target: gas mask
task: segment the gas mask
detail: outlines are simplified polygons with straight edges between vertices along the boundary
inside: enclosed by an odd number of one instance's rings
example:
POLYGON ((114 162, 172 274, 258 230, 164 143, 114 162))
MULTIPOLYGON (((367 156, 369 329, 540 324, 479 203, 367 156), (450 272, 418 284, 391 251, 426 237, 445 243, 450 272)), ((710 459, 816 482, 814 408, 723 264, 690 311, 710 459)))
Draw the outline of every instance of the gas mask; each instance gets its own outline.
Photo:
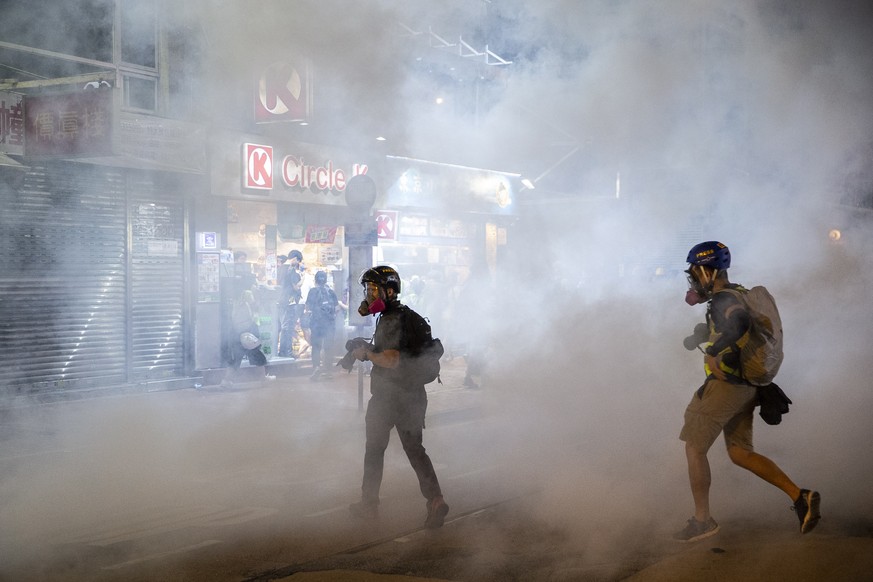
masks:
POLYGON ((365 287, 365 298, 361 303, 358 309, 358 313, 363 316, 378 314, 385 310, 386 305, 382 297, 382 292, 380 288, 369 282, 365 287))
POLYGON ((383 311, 386 306, 384 302, 381 298, 376 298, 371 304, 366 300, 362 301, 357 311, 361 316, 374 315, 383 311))
POLYGON ((713 285, 717 276, 718 270, 698 265, 693 265, 686 271, 689 287, 685 299, 686 303, 693 306, 694 305, 706 302, 711 295, 713 285))

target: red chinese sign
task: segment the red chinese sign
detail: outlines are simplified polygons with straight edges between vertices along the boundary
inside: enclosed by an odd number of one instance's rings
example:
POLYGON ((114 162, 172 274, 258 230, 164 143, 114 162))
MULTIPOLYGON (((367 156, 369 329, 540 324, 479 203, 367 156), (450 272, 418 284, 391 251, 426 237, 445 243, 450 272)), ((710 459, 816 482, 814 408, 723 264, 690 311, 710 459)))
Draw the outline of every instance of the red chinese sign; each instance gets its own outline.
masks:
POLYGON ((305 241, 307 243, 320 243, 333 244, 336 237, 337 227, 323 226, 306 226, 305 241))
POLYGON ((81 156, 112 155, 112 90, 96 90, 70 94, 35 96, 27 97, 25 113, 26 156, 62 156, 66 157, 81 156))

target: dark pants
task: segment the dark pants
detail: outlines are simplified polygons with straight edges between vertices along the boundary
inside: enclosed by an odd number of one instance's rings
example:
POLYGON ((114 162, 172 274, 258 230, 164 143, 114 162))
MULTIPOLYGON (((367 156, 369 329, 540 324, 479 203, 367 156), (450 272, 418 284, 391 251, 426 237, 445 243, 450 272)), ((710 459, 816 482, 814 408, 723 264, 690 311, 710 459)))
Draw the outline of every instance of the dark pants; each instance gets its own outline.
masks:
POLYGON ((333 364, 333 346, 335 339, 335 329, 333 321, 326 324, 312 324, 311 329, 310 344, 313 369, 322 365, 329 366, 333 364), (321 359, 322 351, 324 354, 324 360, 321 359))
POLYGON ((288 304, 280 307, 283 311, 278 341, 278 355, 282 357, 286 357, 294 355, 293 350, 293 339, 296 332, 297 323, 300 317, 300 313, 303 306, 299 304, 288 304))
POLYGON ((441 489, 432 463, 423 445, 424 420, 427 406, 426 394, 423 387, 418 391, 397 390, 374 394, 369 401, 366 416, 366 444, 364 462, 364 473, 362 487, 362 498, 364 502, 378 504, 384 464, 384 454, 389 442, 391 428, 396 427, 403 448, 418 478, 422 495, 429 500, 441 495, 441 489))

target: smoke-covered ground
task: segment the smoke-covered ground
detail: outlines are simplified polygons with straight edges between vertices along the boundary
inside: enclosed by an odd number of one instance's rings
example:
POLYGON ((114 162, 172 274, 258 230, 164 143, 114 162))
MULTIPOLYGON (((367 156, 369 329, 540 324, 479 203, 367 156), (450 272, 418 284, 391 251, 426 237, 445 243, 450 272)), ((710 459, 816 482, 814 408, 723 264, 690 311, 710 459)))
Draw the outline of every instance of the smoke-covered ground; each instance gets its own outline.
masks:
MULTIPOLYGON (((826 519, 870 519, 873 514, 873 462, 869 453, 873 391, 865 373, 872 337, 870 217, 843 223, 844 239, 834 244, 826 235, 840 217, 834 208, 858 179, 869 197, 873 116, 873 58, 869 1, 763 1, 493 2, 491 27, 465 19, 461 3, 444 3, 442 10, 383 2, 362 12, 343 3, 299 3, 272 11, 224 5, 210 12, 210 40, 222 67, 234 72, 236 46, 250 46, 259 27, 288 34, 263 34, 265 50, 306 44, 325 75, 356 99, 353 104, 322 102, 336 128, 354 128, 347 141, 351 147, 370 130, 395 137, 389 153, 516 172, 541 180, 542 188, 518 193, 522 218, 510 234, 513 259, 497 277, 498 293, 481 299, 480 317, 463 322, 489 347, 488 415, 503 422, 501 445, 468 439, 470 460, 482 457, 484 445, 515 469, 519 490, 532 486, 544 491, 540 517, 606 543, 637 523, 666 530, 681 526, 692 510, 679 431, 684 407, 702 378, 700 356, 684 351, 681 342, 704 313, 683 303, 685 252, 695 241, 717 239, 731 246, 733 282, 769 286, 784 318, 786 358, 778 380, 795 404, 778 428, 756 421, 756 448, 779 463, 800 486, 821 490, 826 519), (436 112, 415 103, 428 81, 396 63, 401 46, 385 24, 400 19, 454 38, 473 25, 470 38, 489 39, 513 60, 510 72, 480 108, 436 112)), ((0 476, 4 525, 90 518, 105 504, 136 502, 145 490, 151 503, 177 497, 166 470, 178 477, 206 456, 229 468, 255 451, 310 448, 313 463, 327 463, 343 447, 329 438, 337 420, 324 420, 324 433, 298 442, 282 430, 281 402, 242 401, 238 410, 213 411, 202 419, 176 418, 167 410, 100 405, 74 422, 40 414, 23 423, 44 436, 75 434, 91 447, 88 430, 99 430, 101 446, 91 464, 57 467, 57 473, 34 473, 19 465, 0 476), (235 436, 233 426, 258 426, 258 431, 235 436)), ((722 521, 739 516, 775 517, 790 504, 783 494, 730 464, 718 443, 712 449, 714 514, 722 521)))

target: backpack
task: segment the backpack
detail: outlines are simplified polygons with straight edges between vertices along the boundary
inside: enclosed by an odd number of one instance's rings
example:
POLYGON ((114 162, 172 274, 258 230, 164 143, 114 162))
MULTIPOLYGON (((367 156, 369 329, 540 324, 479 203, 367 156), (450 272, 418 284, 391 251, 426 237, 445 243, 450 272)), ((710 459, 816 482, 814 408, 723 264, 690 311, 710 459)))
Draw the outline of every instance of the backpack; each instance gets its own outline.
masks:
POLYGON ((431 328, 427 320, 409 307, 404 305, 401 309, 406 347, 408 351, 404 360, 403 367, 404 372, 411 382, 417 385, 427 384, 436 380, 441 384, 440 373, 440 359, 444 353, 444 348, 439 338, 433 338, 431 328))
POLYGON ((773 382, 783 360, 783 332, 781 320, 773 297, 764 286, 755 286, 748 290, 740 288, 724 289, 735 295, 747 309, 751 318, 751 325, 747 341, 740 349, 740 368, 743 379, 756 386, 766 386, 773 382))
POLYGON ((318 321, 327 323, 331 323, 335 320, 337 301, 332 291, 325 287, 319 289, 317 297, 313 307, 313 314, 318 321))

